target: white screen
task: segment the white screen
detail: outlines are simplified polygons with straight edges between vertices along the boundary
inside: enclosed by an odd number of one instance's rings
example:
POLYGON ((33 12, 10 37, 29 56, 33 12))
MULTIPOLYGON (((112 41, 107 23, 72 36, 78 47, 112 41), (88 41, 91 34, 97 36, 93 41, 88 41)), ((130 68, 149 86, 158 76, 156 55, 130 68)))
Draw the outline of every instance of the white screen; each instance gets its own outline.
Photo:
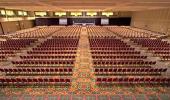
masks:
POLYGON ((101 19, 101 25, 108 25, 109 23, 109 19, 101 19))
POLYGON ((64 19, 59 19, 59 24, 62 25, 67 25, 67 19, 66 18, 64 19))

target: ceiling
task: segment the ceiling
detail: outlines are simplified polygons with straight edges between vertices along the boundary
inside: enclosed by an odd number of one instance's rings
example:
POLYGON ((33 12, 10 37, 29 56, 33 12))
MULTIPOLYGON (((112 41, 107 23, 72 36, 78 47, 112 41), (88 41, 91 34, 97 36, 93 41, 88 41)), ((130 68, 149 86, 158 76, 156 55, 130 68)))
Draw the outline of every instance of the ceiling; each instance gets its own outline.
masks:
POLYGON ((170 0, 0 0, 0 8, 15 9, 19 9, 31 11, 69 11, 133 11, 144 10, 155 9, 170 8, 170 0))

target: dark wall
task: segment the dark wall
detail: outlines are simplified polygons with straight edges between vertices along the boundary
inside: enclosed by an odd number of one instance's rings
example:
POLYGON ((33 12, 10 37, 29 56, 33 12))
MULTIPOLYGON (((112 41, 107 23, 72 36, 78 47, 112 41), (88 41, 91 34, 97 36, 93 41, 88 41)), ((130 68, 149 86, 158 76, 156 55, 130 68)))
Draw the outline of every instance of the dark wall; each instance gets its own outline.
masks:
POLYGON ((131 21, 131 17, 123 17, 119 18, 109 18, 109 25, 116 25, 121 26, 122 25, 126 26, 130 26, 131 21))
POLYGON ((95 21, 95 25, 101 25, 101 18, 96 18, 95 21))
POLYGON ((73 21, 72 18, 67 18, 67 25, 73 25, 73 21))
POLYGON ((46 18, 36 18, 35 21, 36 26, 41 26, 48 25, 48 22, 46 18))
POLYGON ((49 18, 48 21, 48 25, 59 25, 59 18, 49 18))
POLYGON ((55 25, 59 25, 59 18, 36 18, 35 21, 36 26, 42 26, 47 25, 45 26, 55 25))
MULTIPOLYGON (((67 18, 67 25, 73 25, 73 21, 75 23, 95 23, 95 25, 101 25, 101 18, 67 18)), ((36 24, 36 26, 42 26, 47 25, 45 26, 55 25, 59 25, 59 18, 36 18, 35 22, 36 24)), ((124 25, 129 26, 131 22, 131 17, 122 17, 120 18, 109 18, 109 25, 124 25)))

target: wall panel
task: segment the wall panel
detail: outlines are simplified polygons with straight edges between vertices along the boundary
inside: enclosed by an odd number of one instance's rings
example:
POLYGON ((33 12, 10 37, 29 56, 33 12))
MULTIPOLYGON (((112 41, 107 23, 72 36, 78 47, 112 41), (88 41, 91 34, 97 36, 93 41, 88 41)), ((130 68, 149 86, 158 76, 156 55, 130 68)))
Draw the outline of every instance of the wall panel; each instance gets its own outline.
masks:
POLYGON ((20 26, 18 21, 12 21, 8 22, 1 22, 3 30, 4 30, 4 34, 12 33, 13 32, 20 30, 20 26))
POLYGON ((19 22, 21 29, 25 29, 34 27, 35 25, 35 24, 34 20, 21 20, 23 21, 19 21, 19 22))
POLYGON ((35 21, 33 20, 23 20, 21 21, 10 21, 0 22, 1 26, 0 24, 0 34, 3 34, 4 31, 4 34, 12 33, 13 32, 24 29, 31 28, 35 26, 35 21))
POLYGON ((149 30, 160 32, 168 34, 170 34, 170 9, 158 9, 160 10, 155 10, 141 11, 137 11, 132 13, 132 17, 131 26, 137 27, 149 30))

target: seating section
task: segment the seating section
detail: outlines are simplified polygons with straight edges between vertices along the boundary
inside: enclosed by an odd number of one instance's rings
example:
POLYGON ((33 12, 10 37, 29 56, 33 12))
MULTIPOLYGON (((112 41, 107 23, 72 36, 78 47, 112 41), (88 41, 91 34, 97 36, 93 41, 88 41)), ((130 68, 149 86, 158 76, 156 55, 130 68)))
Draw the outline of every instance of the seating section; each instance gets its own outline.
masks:
POLYGON ((0 41, 0 61, 6 61, 7 59, 7 57, 11 57, 14 56, 23 49, 24 49, 30 45, 32 44, 30 43, 33 43, 39 40, 36 39, 9 39, 5 41, 0 41))
POLYGON ((139 51, 135 51, 134 48, 131 48, 130 45, 128 45, 119 39, 113 38, 109 38, 111 39, 89 39, 91 48, 92 57, 94 58, 93 61, 94 66, 97 67, 103 66, 107 65, 107 67, 112 67, 113 65, 119 67, 125 67, 129 66, 134 67, 146 66, 150 66, 156 64, 156 62, 154 61, 144 61, 148 57, 141 56, 139 51))
POLYGON ((78 29, 74 27, 68 27, 68 30, 72 30, 73 31, 69 34, 68 32, 64 33, 67 28, 60 29, 63 30, 63 31, 54 32, 51 38, 47 39, 43 42, 29 50, 24 55, 20 55, 20 59, 14 60, 13 59, 12 63, 14 67, 4 67, 0 68, 0 71, 6 75, 6 76, 0 78, 0 85, 3 86, 10 86, 8 85, 18 86, 37 85, 41 86, 42 85, 55 85, 60 86, 65 85, 70 86, 71 84, 71 79, 73 72, 74 65, 76 56, 76 52, 78 47, 80 31, 80 27, 78 27, 78 29), (14 76, 16 77, 14 79, 13 75, 14 76), (60 35, 63 34, 61 32, 65 35, 60 35))
MULTIPOLYGON (((13 38, 5 41, 0 41, 0 62, 5 61, 12 63, 12 67, 10 66, 1 66, 0 69, 1 74, 0 81, 0 87, 13 86, 31 86, 38 85, 36 86, 49 85, 66 86, 70 86, 72 81, 73 69, 74 69, 78 46, 79 43, 80 33, 85 34, 83 26, 64 26, 60 27, 56 26, 46 26, 42 27, 39 27, 18 32, 9 36, 13 38), (11 59, 8 61, 8 57, 13 57, 18 54, 21 50, 25 51, 16 59, 11 59), (37 45, 32 45, 36 41, 37 45), (26 48, 31 45, 31 49, 26 48)), ((125 85, 157 85, 170 86, 170 78, 164 75, 169 70, 163 66, 157 66, 157 62, 149 58, 134 47, 133 48, 131 43, 126 41, 130 40, 146 49, 154 55, 160 57, 162 61, 170 60, 170 43, 167 42, 160 39, 153 39, 150 37, 159 37, 159 35, 153 33, 148 31, 144 31, 140 29, 130 27, 110 26, 102 27, 104 26, 87 26, 88 35, 91 55, 92 57, 92 64, 94 73, 96 77, 95 81, 98 86, 125 85)))
POLYGON ((121 27, 129 29, 135 31, 142 33, 144 33, 148 34, 152 37, 158 37, 156 38, 166 36, 164 33, 156 32, 151 31, 138 28, 134 27, 126 26, 121 26, 121 27))
MULTIPOLYGON (((96 34, 95 30, 94 34, 89 36, 90 47, 92 56, 94 71, 94 72, 96 76, 96 83, 98 86, 102 86, 119 85, 132 85, 130 84, 137 85, 164 85, 169 85, 170 83, 170 78, 161 75, 167 71, 167 68, 163 68, 153 67, 156 65, 156 61, 149 60, 147 56, 140 53, 142 52, 138 51, 137 51, 128 44, 121 39, 114 37, 110 36, 106 38, 104 37, 106 36, 101 37, 96 34)), ((126 33, 127 37, 145 37, 145 35, 135 36, 134 34, 132 35, 127 35, 126 33)), ((105 30, 107 34, 107 32, 109 30, 105 30)), ((116 31, 119 32, 121 31, 116 31)), ((124 33, 119 33, 122 34, 124 33)))
POLYGON ((35 31, 42 28, 45 28, 45 26, 40 26, 38 27, 30 28, 17 31, 11 34, 7 34, 8 37, 12 37, 22 34, 27 33, 31 33, 29 32, 35 31))
POLYGON ((170 60, 170 43, 169 43, 166 41, 164 41, 160 39, 153 39, 145 38, 142 38, 138 39, 132 39, 130 40, 137 44, 142 46, 142 48, 147 48, 147 50, 153 54, 155 56, 157 56, 161 58, 161 60, 165 61, 170 60))
POLYGON ((54 26, 50 26, 48 27, 43 27, 37 28, 33 30, 29 31, 29 30, 22 32, 20 32, 16 34, 10 36, 10 37, 15 38, 45 38, 57 31, 61 29, 63 27, 54 26))
POLYGON ((20 61, 13 61, 12 63, 16 65, 16 67, 49 67, 68 67, 73 67, 75 57, 78 44, 79 39, 77 38, 51 38, 53 39, 48 39, 43 43, 35 48, 34 48, 30 51, 26 52, 29 54, 26 56, 21 56, 21 59, 24 59, 20 61))
POLYGON ((105 37, 115 37, 115 35, 111 32, 107 30, 108 29, 100 26, 87 26, 87 29, 89 37, 102 37, 100 38, 105 37))
POLYGON ((77 37, 75 38, 80 37, 80 33, 82 28, 81 26, 69 26, 67 27, 66 27, 59 31, 55 32, 55 34, 53 34, 53 37, 63 37, 73 38, 77 37))
POLYGON ((137 30, 133 30, 125 27, 115 26, 108 26, 107 28, 111 31, 117 35, 121 37, 128 38, 139 38, 148 37, 146 38, 152 37, 152 34, 146 33, 147 32, 142 32, 137 30))

